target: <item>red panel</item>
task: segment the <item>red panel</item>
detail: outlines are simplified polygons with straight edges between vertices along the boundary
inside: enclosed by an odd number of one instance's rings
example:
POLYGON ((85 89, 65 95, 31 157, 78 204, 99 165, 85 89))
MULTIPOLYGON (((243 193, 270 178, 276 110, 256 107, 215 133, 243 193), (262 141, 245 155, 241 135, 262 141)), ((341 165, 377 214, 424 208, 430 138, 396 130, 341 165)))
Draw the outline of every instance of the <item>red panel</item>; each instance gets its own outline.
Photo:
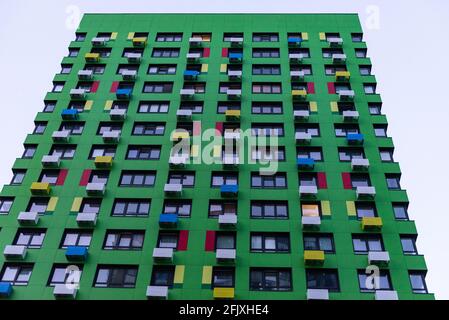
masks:
POLYGON ((187 230, 181 230, 179 233, 178 243, 177 250, 179 251, 183 251, 187 250, 188 241, 189 231, 187 230))
POLYGON ((217 122, 215 128, 216 132, 216 136, 222 136, 223 134, 223 123, 221 122, 217 122))
POLYGON ((307 93, 310 94, 315 94, 315 87, 313 82, 309 82, 308 84, 307 82, 307 93))
POLYGON ((204 48, 203 53, 203 57, 209 57, 210 55, 210 48, 204 48))
POLYGON ((66 169, 61 169, 58 176, 56 183, 57 187, 58 186, 64 185, 64 183, 68 173, 68 170, 66 169))
POLYGON ((228 57, 228 48, 222 48, 222 57, 228 57))
POLYGON ((193 136, 200 136, 201 134, 201 122, 199 121, 194 121, 193 124, 193 136))
POLYGON ((342 177, 344 189, 352 189, 352 186, 350 173, 342 173, 342 177))
POLYGON ((335 88, 335 84, 332 82, 331 82, 327 84, 328 86, 328 90, 329 94, 335 94, 336 92, 335 88))
POLYGON ((117 81, 115 82, 113 82, 110 90, 111 93, 115 93, 117 91, 119 84, 119 82, 117 81))
POLYGON ((100 83, 99 81, 94 81, 91 88, 90 92, 92 93, 96 93, 99 87, 100 83))
POLYGON ((89 181, 92 170, 84 170, 82 174, 81 179, 79 185, 82 186, 87 186, 87 185, 89 181))
POLYGON ((207 231, 206 234, 205 251, 215 251, 215 246, 216 232, 214 231, 207 231))
POLYGON ((327 181, 326 174, 324 172, 320 172, 318 173, 317 174, 317 178, 318 188, 321 189, 327 189, 327 181))

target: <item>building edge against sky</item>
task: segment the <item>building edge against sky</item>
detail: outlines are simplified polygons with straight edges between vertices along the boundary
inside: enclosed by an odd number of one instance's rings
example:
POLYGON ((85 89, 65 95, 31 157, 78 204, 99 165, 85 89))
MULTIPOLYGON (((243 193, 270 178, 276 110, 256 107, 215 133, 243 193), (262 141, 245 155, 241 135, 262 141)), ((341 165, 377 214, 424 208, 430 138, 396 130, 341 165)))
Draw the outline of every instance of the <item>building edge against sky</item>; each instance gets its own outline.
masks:
MULTIPOLYGON (((24 155, 13 164, 14 181, 3 188, 0 199, 1 296, 6 299, 144 299, 148 298, 193 299, 231 298, 240 299, 394 299, 434 299, 425 286, 426 263, 415 247, 417 233, 414 222, 407 219, 407 193, 400 188, 400 167, 393 159, 394 144, 387 134, 387 119, 381 112, 381 105, 357 14, 86 14, 62 64, 62 72, 54 77, 54 90, 45 96, 45 110, 36 117, 36 130, 26 138, 24 155), (172 131, 185 128, 192 138, 213 127, 224 140, 239 139, 228 131, 237 128, 279 134, 279 169, 273 179, 259 175, 259 165, 235 162, 235 155, 223 155, 221 149, 214 149, 214 156, 233 159, 222 164, 172 164, 170 152, 174 139, 183 136, 172 131), (381 290, 374 292, 365 287, 367 265, 379 265, 381 290), (67 279, 75 281, 80 274, 79 288, 64 284, 67 279)), ((195 157, 206 142, 191 147, 189 157, 195 157)), ((268 157, 266 149, 257 149, 253 154, 268 157)))

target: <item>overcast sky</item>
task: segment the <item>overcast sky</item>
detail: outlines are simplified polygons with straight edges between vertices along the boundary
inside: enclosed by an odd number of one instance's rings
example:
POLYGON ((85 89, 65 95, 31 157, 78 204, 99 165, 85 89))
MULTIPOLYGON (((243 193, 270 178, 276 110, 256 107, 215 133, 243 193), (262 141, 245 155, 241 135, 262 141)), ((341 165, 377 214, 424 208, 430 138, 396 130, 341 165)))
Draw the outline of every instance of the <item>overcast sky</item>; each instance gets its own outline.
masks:
POLYGON ((0 185, 10 183, 13 161, 22 154, 25 136, 32 131, 34 118, 37 112, 42 111, 45 92, 51 88, 53 76, 60 71, 60 62, 67 53, 68 44, 74 38, 75 26, 80 13, 125 12, 240 12, 281 13, 316 13, 320 12, 359 13, 373 65, 373 71, 378 81, 378 90, 384 102, 383 109, 389 120, 389 134, 393 137, 396 148, 395 160, 400 162, 402 171, 402 186, 407 189, 410 200, 409 214, 416 222, 419 234, 418 251, 425 255, 429 270, 427 277, 428 288, 440 299, 449 299, 449 275, 446 269, 449 259, 449 243, 448 236, 449 216, 446 186, 449 182, 448 163, 449 129, 448 66, 449 40, 447 34, 449 27, 449 1, 438 0, 416 1, 368 1, 358 0, 348 1, 316 0, 312 1, 270 0, 244 1, 240 0, 212 1, 178 0, 151 1, 113 0, 80 1, 52 0, 0 0, 0 33, 1 109, 0 143, 2 150, 0 161, 0 185))

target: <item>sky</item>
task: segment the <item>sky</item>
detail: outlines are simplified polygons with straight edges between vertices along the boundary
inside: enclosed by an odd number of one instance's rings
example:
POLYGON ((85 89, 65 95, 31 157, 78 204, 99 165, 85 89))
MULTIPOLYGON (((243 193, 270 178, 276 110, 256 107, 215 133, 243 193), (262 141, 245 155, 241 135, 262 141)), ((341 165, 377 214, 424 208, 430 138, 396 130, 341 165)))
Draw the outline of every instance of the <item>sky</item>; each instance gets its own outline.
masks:
POLYGON ((449 44, 447 33, 449 29, 449 1, 441 0, 414 1, 316 0, 312 1, 270 0, 245 1, 239 0, 214 1, 178 0, 151 1, 121 0, 72 1, 62 0, 16 0, 12 1, 0 0, 0 85, 2 96, 0 102, 0 145, 2 149, 0 160, 0 185, 8 184, 12 176, 11 168, 16 158, 21 156, 26 135, 32 132, 35 114, 42 110, 45 93, 50 90, 54 75, 60 71, 60 62, 66 54, 82 13, 159 12, 180 12, 305 13, 359 13, 364 31, 364 39, 368 45, 368 51, 378 83, 378 89, 383 101, 383 110, 389 121, 388 131, 395 144, 395 160, 400 163, 402 172, 401 186, 407 190, 410 201, 409 212, 418 229, 418 249, 420 254, 424 254, 428 265, 427 284, 430 292, 436 293, 437 299, 449 299, 449 273, 446 269, 449 262, 449 241, 446 236, 449 224, 449 212, 445 205, 448 192, 445 187, 449 180, 448 160, 449 116, 449 105, 447 77, 449 70, 448 56, 449 44))

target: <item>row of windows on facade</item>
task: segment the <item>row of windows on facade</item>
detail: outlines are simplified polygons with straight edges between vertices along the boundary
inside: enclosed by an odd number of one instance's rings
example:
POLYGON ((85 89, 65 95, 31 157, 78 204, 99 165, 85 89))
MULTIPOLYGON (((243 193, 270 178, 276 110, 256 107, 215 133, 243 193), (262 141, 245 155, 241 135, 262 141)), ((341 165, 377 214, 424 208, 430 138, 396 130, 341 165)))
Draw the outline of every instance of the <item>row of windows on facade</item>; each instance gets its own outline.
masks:
MULTIPOLYGON (((158 32, 155 37, 155 42, 180 42, 183 40, 184 32, 158 32)), ((279 32, 252 32, 252 42, 279 42, 279 32)), ((224 32, 222 35, 222 42, 230 42, 236 39, 241 39, 243 42, 244 32, 224 32)), ((204 42, 212 42, 212 33, 208 32, 192 32, 190 38, 200 39, 204 42)), ((114 32, 98 32, 95 38, 101 38, 109 42, 113 37, 114 32)), ((287 39, 295 39, 306 40, 308 39, 303 39, 303 32, 287 32, 287 39)), ((342 37, 339 32, 327 32, 324 33, 326 41, 342 37)), ((87 32, 76 32, 75 41, 82 42, 87 39, 87 32)), ((350 35, 353 42, 362 42, 363 38, 363 33, 351 33, 350 35)), ((133 32, 132 34, 133 38, 149 38, 149 32, 133 32)))
MULTIPOLYGON (((249 291, 293 291, 292 272, 291 268, 249 268, 249 276, 250 280, 249 291)), ((93 287, 102 288, 135 288, 138 274, 138 266, 128 265, 98 265, 94 278, 93 287)), ((311 289, 326 289, 332 292, 340 292, 338 269, 308 269, 304 270, 306 275, 306 288, 311 289)), ((33 270, 34 264, 5 264, 1 274, 1 280, 16 285, 27 285, 30 280, 33 270)), ((213 267, 211 287, 235 287, 235 267, 213 267)), ((67 265, 55 264, 51 270, 47 285, 52 286, 66 283, 68 277, 81 279, 82 273, 82 265, 77 271, 67 272, 67 265)), ((173 287, 175 266, 153 266, 150 285, 173 287)), ((427 293, 427 287, 425 281, 425 271, 408 271, 411 288, 413 293, 427 293)), ((393 290, 393 287, 389 270, 381 270, 379 276, 378 290, 393 290)), ((374 292, 374 289, 367 287, 369 275, 363 270, 355 270, 361 292, 374 292)))

